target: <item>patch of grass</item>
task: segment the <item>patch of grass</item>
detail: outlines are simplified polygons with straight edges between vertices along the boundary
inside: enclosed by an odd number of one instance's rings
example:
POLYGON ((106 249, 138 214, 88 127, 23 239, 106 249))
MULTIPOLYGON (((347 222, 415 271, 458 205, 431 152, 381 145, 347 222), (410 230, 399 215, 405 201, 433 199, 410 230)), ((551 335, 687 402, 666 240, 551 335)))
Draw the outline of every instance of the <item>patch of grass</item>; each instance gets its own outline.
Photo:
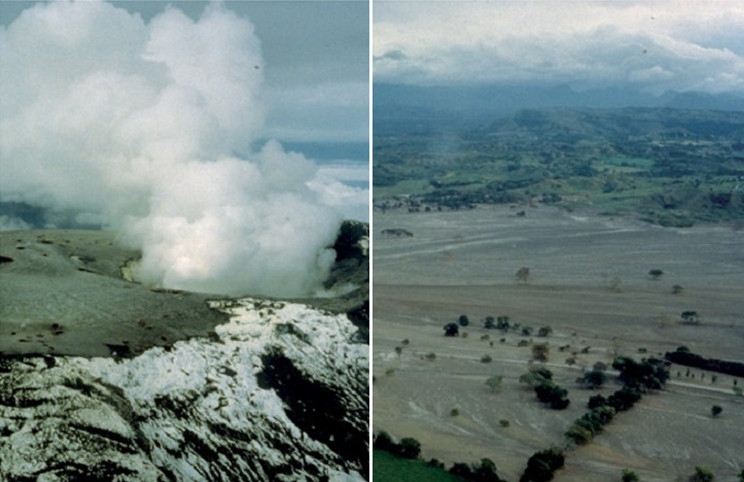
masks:
POLYGON ((421 460, 415 460, 398 458, 387 452, 379 450, 373 450, 373 480, 377 481, 394 482, 418 482, 422 481, 433 482, 461 482, 461 479, 439 468, 434 467, 421 460))

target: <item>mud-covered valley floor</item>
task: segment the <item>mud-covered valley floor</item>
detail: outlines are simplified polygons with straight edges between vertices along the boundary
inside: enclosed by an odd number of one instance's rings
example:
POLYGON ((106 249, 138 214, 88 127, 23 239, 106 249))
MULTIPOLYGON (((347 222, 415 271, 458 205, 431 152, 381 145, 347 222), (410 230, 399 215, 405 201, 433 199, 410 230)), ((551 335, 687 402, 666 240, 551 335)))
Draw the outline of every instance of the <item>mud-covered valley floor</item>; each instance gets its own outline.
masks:
MULTIPOLYGON (((509 207, 489 207, 468 211, 437 213, 375 212, 374 243, 374 432, 385 430, 397 438, 414 437, 422 443, 422 458, 469 463, 491 457, 504 478, 517 481, 530 455, 551 445, 566 446, 564 434, 573 421, 585 413, 588 398, 598 393, 608 396, 621 386, 612 380, 596 392, 581 387, 575 379, 599 361, 610 364, 615 353, 640 359, 684 347, 707 357, 744 361, 744 301, 740 287, 744 285, 744 251, 740 233, 728 226, 704 226, 685 229, 668 229, 630 221, 562 211, 546 207, 527 209, 525 217, 509 207), (532 343, 548 341, 550 349, 548 364, 557 383, 569 390, 570 407, 564 411, 551 410, 538 402, 533 391, 517 382, 529 367, 532 343), (545 338, 482 328, 485 316, 509 316, 510 321, 533 327, 551 326, 553 333, 545 338), (444 337, 442 327, 465 313, 471 322, 458 337, 444 337), (503 375, 502 387, 494 394, 484 381, 492 375, 503 375), (700 324, 682 323, 680 317, 683 311, 697 311, 700 324), (519 282, 514 275, 522 266, 531 269, 527 282, 519 282), (411 232, 411 237, 385 235, 391 228, 411 232), (648 275, 653 268, 664 272, 657 280, 648 275), (566 362, 576 352, 574 365, 566 362)), ((666 389, 646 395, 632 410, 620 414, 585 446, 567 450, 566 468, 556 473, 556 481, 602 481, 619 479, 622 468, 629 468, 648 481, 686 480, 698 464, 711 468, 721 480, 733 480, 743 467, 741 427, 744 423, 744 398, 734 395, 734 378, 719 373, 713 383, 713 373, 672 365, 666 389), (723 414, 713 419, 711 405, 721 405, 723 414)))

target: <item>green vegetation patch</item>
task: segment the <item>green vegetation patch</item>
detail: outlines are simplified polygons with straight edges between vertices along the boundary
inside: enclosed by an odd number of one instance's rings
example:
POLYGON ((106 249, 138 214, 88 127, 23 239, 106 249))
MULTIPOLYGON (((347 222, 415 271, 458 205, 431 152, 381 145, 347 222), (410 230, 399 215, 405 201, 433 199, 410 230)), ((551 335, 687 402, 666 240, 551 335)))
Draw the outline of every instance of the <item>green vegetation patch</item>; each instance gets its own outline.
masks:
POLYGON ((462 482, 462 479, 440 468, 435 467, 421 460, 405 459, 396 457, 385 451, 373 449, 373 480, 377 481, 394 482, 419 482, 423 481, 432 482, 462 482))
POLYGON ((567 209, 590 206, 608 215, 628 215, 662 226, 687 227, 697 222, 714 223, 741 221, 744 217, 744 196, 741 192, 741 180, 744 176, 744 153, 739 133, 744 132, 744 115, 711 111, 671 111, 667 109, 611 109, 599 111, 547 109, 540 111, 525 111, 487 126, 459 132, 420 134, 375 135, 373 160, 375 205, 381 208, 404 208, 411 212, 468 209, 480 204, 519 204, 539 202, 561 206, 567 209), (404 196, 390 202, 387 197, 404 196))

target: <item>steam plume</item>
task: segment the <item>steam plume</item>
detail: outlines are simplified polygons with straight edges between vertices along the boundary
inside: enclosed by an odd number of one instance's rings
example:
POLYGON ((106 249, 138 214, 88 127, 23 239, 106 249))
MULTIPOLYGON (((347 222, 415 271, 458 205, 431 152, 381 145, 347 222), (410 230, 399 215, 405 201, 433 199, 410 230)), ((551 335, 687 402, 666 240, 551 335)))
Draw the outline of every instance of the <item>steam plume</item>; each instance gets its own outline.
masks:
POLYGON ((309 294, 325 276, 335 254, 324 248, 333 243, 340 217, 310 185, 317 167, 300 154, 285 152, 279 143, 271 140, 254 152, 252 147, 260 136, 263 116, 260 95, 263 65, 259 43, 249 22, 217 4, 208 7, 197 22, 171 7, 149 22, 104 2, 80 1, 37 4, 0 32, 0 142, 0 200, 23 202, 53 210, 74 209, 80 222, 98 222, 122 233, 122 239, 141 248, 144 255, 135 273, 142 281, 169 287, 235 295, 248 293, 293 296, 309 294))

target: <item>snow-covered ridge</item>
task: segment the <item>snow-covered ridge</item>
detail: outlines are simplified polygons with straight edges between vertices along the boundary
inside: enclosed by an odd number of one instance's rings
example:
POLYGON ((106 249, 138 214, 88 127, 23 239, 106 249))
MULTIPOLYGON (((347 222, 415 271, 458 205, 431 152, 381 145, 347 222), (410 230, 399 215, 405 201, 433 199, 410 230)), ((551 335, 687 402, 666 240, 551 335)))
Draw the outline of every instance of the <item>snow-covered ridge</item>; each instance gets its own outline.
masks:
POLYGON ((47 480, 66 480, 70 477, 103 476, 111 480, 169 480, 190 481, 213 480, 363 480, 366 473, 368 420, 368 346, 351 342, 357 329, 345 315, 333 315, 299 304, 252 299, 213 302, 212 307, 229 313, 230 321, 216 328, 214 337, 179 341, 169 348, 155 347, 131 359, 61 357, 2 360, 0 376, 0 479, 12 481, 33 475, 45 475, 47 480))

